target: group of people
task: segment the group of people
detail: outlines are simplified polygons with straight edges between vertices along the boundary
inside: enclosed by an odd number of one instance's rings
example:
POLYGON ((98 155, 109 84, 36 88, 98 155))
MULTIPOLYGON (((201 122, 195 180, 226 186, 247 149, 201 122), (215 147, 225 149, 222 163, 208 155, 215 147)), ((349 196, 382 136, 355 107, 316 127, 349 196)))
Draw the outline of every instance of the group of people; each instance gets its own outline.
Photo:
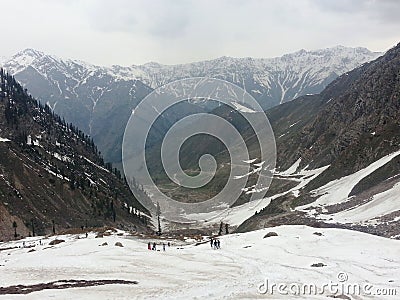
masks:
MULTIPOLYGON (((34 241, 35 242, 31 242, 28 244, 27 245, 25 241, 22 242, 22 248, 29 248, 34 247, 38 245, 40 245, 41 247, 42 243, 42 239, 41 241, 40 239, 38 244, 34 241)), ((21 248, 21 246, 18 247, 21 248)))
MULTIPOLYGON (((158 251, 157 250, 157 246, 156 242, 150 243, 152 242, 148 242, 148 250, 158 251)), ((169 241, 166 245, 164 242, 162 243, 163 251, 166 251, 166 246, 170 247, 171 245, 169 241)))
POLYGON ((211 248, 216 249, 220 249, 220 241, 219 239, 211 238, 210 241, 211 248))
MULTIPOLYGON (((210 244, 212 249, 219 249, 221 248, 220 241, 219 239, 215 238, 211 238, 210 240, 210 244)), ((148 250, 157 251, 157 244, 156 242, 150 243, 152 242, 148 242, 148 250)), ((166 251, 166 247, 170 247, 171 245, 169 241, 167 244, 164 241, 163 243, 159 245, 162 245, 162 250, 165 251, 166 251)))

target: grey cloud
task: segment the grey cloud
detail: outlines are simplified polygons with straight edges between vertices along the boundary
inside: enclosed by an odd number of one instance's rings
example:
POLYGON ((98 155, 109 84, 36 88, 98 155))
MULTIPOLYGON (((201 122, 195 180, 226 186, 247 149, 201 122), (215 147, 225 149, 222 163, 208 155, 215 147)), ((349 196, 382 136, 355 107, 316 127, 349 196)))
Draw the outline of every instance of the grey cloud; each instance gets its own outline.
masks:
POLYGON ((174 38, 179 37, 183 35, 190 24, 191 16, 192 11, 191 10, 188 2, 183 1, 167 2, 164 1, 163 4, 157 3, 161 5, 152 5, 149 15, 150 15, 149 22, 147 25, 148 31, 149 33, 160 37, 167 38, 174 38))
POLYGON ((156 0, 152 1, 138 0, 133 1, 125 0, 110 1, 100 0, 87 7, 86 11, 91 26, 96 30, 108 32, 141 33, 153 35, 161 37, 176 37, 182 35, 189 24, 190 5, 190 1, 168 1, 156 0), (93 10, 93 5, 97 8, 93 10))
POLYGON ((92 2, 89 2, 90 4, 85 3, 84 8, 84 13, 87 18, 90 25, 96 30, 108 32, 116 32, 123 31, 123 32, 136 30, 136 26, 138 22, 136 15, 132 13, 133 9, 132 5, 132 1, 121 0, 115 1, 106 1, 100 0, 96 2, 100 5, 96 5, 92 2), (94 6, 97 9, 93 9, 94 6))
POLYGON ((346 14, 363 15, 366 19, 370 19, 372 21, 377 21, 383 23, 400 23, 399 12, 400 14, 400 1, 396 0, 360 0, 356 1, 352 0, 313 0, 310 2, 324 12, 329 12, 333 13, 346 14))
POLYGON ((13 28, 2 32, 3 39, 8 41, 0 48, 0 56, 9 56, 24 48, 33 47, 55 55, 80 59, 99 64, 137 64, 153 61, 169 64, 180 63, 213 58, 223 55, 241 57, 272 57, 303 48, 308 49, 323 48, 340 44, 347 46, 363 46, 375 51, 382 51, 396 44, 400 39, 399 21, 400 1, 378 0, 215 0, 55 0, 18 1, 0 0, 1 9, 8 12, 18 11, 18 21, 13 14, 3 14, 0 23, 1 28, 13 28))

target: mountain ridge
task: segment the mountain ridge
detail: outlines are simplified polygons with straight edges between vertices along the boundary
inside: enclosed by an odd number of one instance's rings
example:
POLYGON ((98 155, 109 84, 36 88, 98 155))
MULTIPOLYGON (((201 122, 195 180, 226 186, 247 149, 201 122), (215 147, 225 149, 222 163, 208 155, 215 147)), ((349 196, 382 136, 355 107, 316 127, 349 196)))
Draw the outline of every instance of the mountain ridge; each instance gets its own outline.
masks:
POLYGON ((245 89, 266 109, 290 100, 300 95, 317 93, 338 76, 380 55, 363 48, 349 48, 339 46, 330 48, 312 51, 301 50, 284 56, 270 59, 236 58, 223 57, 212 60, 178 65, 163 65, 156 63, 149 63, 138 66, 122 66, 102 67, 76 60, 65 60, 31 49, 20 52, 2 64, 12 74, 40 101, 91 136, 102 152, 106 160, 115 163, 121 162, 121 153, 119 145, 122 140, 123 130, 133 108, 148 94, 155 88, 168 82, 190 77, 206 76, 227 80, 245 89))

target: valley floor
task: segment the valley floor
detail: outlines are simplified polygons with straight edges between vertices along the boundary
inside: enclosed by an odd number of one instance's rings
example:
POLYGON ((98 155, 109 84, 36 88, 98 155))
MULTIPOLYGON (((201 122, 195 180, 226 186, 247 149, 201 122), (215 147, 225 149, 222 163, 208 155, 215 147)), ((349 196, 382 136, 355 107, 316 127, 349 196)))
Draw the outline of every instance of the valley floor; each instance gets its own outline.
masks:
POLYGON ((398 299, 400 292, 400 241, 342 229, 319 229, 303 226, 282 226, 246 233, 221 236, 221 249, 213 250, 208 242, 198 245, 176 241, 164 251, 158 244, 158 251, 147 250, 148 239, 115 234, 96 239, 93 232, 86 238, 84 234, 56 236, 66 241, 52 247, 48 244, 56 237, 43 238, 40 246, 38 237, 0 244, 0 299, 147 299, 291 299, 295 297, 306 299, 326 299, 337 292, 344 299, 383 299, 382 294, 392 294, 386 299, 398 299), (79 287, 66 280, 86 280, 86 282, 108 280, 123 280, 127 282, 105 282, 101 285, 79 287), (316 295, 308 293, 314 286, 320 293, 325 286, 324 293, 316 295), (45 289, 39 284, 53 282, 52 289, 45 289), (277 236, 263 238, 270 231, 276 232, 277 236), (10 290, 18 290, 27 294, 10 294, 10 290), (32 286, 37 284, 36 291, 31 292, 32 286), (114 246, 116 242, 122 243, 123 247, 114 246), (22 248, 24 240, 26 248, 22 248), (24 286, 11 288, 16 285, 24 286))

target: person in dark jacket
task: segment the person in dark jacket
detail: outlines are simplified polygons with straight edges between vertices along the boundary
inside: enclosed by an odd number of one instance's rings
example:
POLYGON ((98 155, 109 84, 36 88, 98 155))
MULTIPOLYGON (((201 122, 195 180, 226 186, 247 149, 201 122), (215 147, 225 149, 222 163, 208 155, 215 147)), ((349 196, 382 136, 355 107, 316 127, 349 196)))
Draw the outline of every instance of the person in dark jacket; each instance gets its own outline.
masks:
POLYGON ((211 248, 213 248, 213 238, 211 238, 210 241, 211 248))
POLYGON ((151 245, 150 241, 149 243, 148 241, 148 250, 152 250, 151 245))
POLYGON ((217 243, 217 248, 220 249, 220 240, 218 238, 217 243))

